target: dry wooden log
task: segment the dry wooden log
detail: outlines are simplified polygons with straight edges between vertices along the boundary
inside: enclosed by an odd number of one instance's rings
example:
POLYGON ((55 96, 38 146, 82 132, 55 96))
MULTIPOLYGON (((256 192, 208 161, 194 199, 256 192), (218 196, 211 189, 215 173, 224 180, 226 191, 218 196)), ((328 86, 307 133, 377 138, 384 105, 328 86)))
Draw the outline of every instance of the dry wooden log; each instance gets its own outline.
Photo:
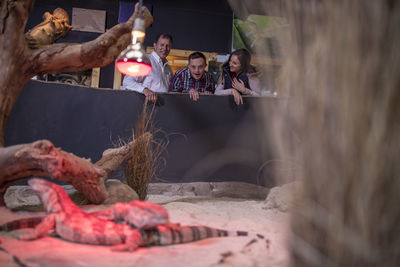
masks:
POLYGON ((136 142, 144 140, 149 140, 153 137, 151 133, 146 133, 140 137, 118 148, 108 149, 104 151, 101 159, 93 165, 89 160, 81 158, 57 148, 48 140, 40 140, 32 143, 16 145, 0 149, 0 206, 4 206, 3 196, 7 188, 15 181, 28 178, 32 176, 43 176, 71 184, 75 189, 81 193, 92 203, 98 204, 103 203, 107 196, 107 192, 104 183, 117 168, 126 161, 130 151, 134 148, 136 142))
POLYGON ((3 196, 8 186, 14 181, 34 176, 43 176, 68 183, 88 198, 90 202, 98 204, 103 202, 107 197, 107 193, 104 185, 105 171, 91 163, 90 160, 83 159, 54 147, 50 141, 44 140, 40 140, 29 144, 21 144, 4 148, 0 148, 0 182, 1 204, 4 205, 3 196))
POLYGON ((29 48, 33 49, 37 48, 54 43, 57 40, 65 36, 69 33, 72 28, 69 23, 69 18, 68 14, 64 9, 60 8, 56 8, 53 13, 45 12, 43 16, 43 21, 25 34, 25 38, 28 42, 29 48))

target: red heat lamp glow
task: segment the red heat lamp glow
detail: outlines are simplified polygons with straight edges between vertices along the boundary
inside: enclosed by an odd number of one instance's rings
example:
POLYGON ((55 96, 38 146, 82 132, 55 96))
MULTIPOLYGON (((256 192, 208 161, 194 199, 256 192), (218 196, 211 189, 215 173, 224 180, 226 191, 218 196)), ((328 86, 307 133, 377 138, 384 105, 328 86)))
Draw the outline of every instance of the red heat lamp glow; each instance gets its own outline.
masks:
POLYGON ((117 60, 116 65, 117 68, 120 72, 130 76, 139 77, 148 75, 152 70, 152 65, 145 62, 139 62, 131 59, 125 58, 119 58, 121 59, 117 60))
POLYGON ((149 58, 146 54, 143 47, 142 42, 145 36, 145 21, 142 12, 143 0, 139 0, 139 16, 135 20, 133 25, 132 34, 132 44, 127 47, 124 51, 122 51, 115 64, 118 70, 123 74, 136 77, 140 77, 148 75, 152 70, 151 62, 149 58))
POLYGON ((148 75, 152 70, 151 62, 147 54, 146 54, 142 45, 140 42, 131 45, 126 48, 121 54, 118 58, 115 64, 118 70, 122 73, 126 75, 137 77, 144 76, 148 75))

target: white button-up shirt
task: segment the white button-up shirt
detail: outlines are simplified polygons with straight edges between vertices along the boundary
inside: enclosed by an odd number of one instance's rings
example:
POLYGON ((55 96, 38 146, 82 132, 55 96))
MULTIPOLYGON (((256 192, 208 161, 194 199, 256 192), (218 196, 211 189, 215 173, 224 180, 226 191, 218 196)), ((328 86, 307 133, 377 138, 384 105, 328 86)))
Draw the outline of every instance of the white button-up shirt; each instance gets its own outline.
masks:
POLYGON ((152 71, 147 76, 143 77, 134 77, 126 75, 124 78, 123 83, 120 89, 133 90, 142 93, 144 88, 148 88, 154 92, 168 92, 170 81, 172 76, 172 72, 171 68, 168 63, 168 61, 164 63, 154 50, 152 52, 149 56, 151 63, 152 67, 152 71))

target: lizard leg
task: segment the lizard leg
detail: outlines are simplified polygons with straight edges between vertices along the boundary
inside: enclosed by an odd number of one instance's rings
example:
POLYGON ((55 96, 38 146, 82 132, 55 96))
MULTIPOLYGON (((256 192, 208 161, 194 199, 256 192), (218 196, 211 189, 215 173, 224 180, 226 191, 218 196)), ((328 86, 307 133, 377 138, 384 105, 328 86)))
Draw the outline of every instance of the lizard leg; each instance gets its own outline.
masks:
POLYGON ((167 224, 169 219, 168 213, 166 209, 158 204, 152 203, 145 201, 136 200, 128 203, 115 203, 113 210, 113 220, 122 220, 126 223, 132 226, 133 224, 136 228, 145 229, 150 229, 155 227, 161 224, 167 224))
POLYGON ((169 223, 165 225, 171 228, 178 229, 182 226, 181 225, 180 223, 176 223, 169 222, 169 223))
POLYGON ((130 252, 134 251, 138 248, 141 243, 142 239, 142 236, 140 232, 141 231, 135 230, 130 234, 128 235, 126 239, 124 244, 117 245, 112 247, 111 250, 114 251, 130 251, 130 252))
POLYGON ((113 210, 111 209, 107 209, 109 210, 105 210, 96 212, 89 213, 101 219, 106 220, 113 220, 113 210))
POLYGON ((55 225, 55 218, 53 214, 49 214, 48 216, 44 217, 44 218, 41 223, 36 226, 34 230, 26 234, 24 234, 20 236, 19 237, 20 240, 32 240, 37 239, 48 233, 49 233, 53 232, 55 225))

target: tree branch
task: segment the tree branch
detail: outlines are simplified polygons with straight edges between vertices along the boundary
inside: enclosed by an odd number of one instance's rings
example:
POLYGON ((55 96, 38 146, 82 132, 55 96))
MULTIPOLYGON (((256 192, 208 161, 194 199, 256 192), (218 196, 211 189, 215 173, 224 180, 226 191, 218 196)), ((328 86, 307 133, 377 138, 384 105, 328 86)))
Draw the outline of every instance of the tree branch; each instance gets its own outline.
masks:
POLYGON ((96 204, 100 204, 107 198, 107 194, 104 183, 117 168, 126 161, 130 151, 134 148, 135 144, 152 138, 152 134, 146 133, 136 139, 121 147, 112 149, 108 149, 104 151, 101 159, 94 164, 87 160, 81 158, 57 148, 49 141, 45 140, 40 140, 33 143, 11 146, 4 148, 0 148, 0 205, 4 205, 3 196, 8 186, 17 180, 24 179, 34 176, 43 176, 71 184, 76 190, 80 192, 91 202, 96 204))
MULTIPOLYGON (((94 40, 81 44, 55 44, 37 49, 33 51, 28 62, 32 62, 32 66, 34 74, 63 72, 84 70, 107 65, 113 62, 122 50, 126 48, 131 43, 131 32, 134 20, 138 15, 138 4, 136 4, 134 13, 127 22, 116 25, 106 32, 94 40)), ((147 8, 143 7, 143 12, 147 27, 153 22, 153 18, 147 8)), ((32 71, 27 68, 27 72, 32 71)))
POLYGON ((14 181, 21 179, 28 178, 32 176, 46 176, 56 180, 62 181, 71 184, 76 189, 83 194, 93 203, 100 204, 107 198, 107 193, 104 184, 105 171, 93 165, 90 160, 86 160, 56 148, 50 141, 44 140, 40 140, 33 143, 17 145, 4 148, 0 148, 0 169, 2 170, 0 174, 0 192, 5 191, 4 187, 6 187, 14 181))
POLYGON ((30 13, 32 9, 33 5, 35 1, 33 0, 12 1, 10 0, 2 0, 0 3, 0 34, 4 34, 6 30, 23 33, 30 13), (9 17, 15 18, 10 22, 9 17))

